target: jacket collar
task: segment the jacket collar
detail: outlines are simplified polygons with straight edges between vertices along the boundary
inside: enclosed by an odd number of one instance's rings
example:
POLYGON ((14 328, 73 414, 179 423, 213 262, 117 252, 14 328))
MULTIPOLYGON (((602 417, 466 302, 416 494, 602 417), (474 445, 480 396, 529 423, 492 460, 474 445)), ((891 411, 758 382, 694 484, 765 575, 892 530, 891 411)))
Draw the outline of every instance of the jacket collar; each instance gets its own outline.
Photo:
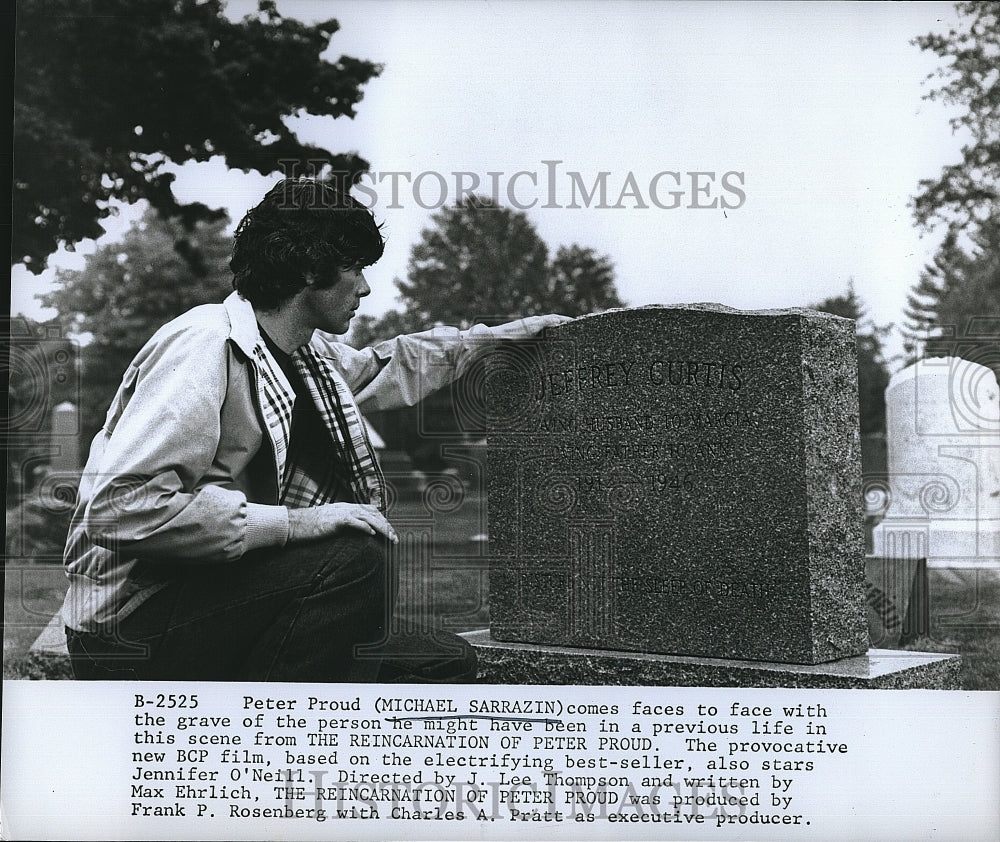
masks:
POLYGON ((255 374, 251 379, 255 386, 256 405, 264 421, 262 432, 270 439, 275 471, 275 502, 281 498, 281 484, 284 473, 292 421, 292 409, 295 399, 294 391, 281 368, 273 358, 260 334, 255 312, 250 302, 234 291, 223 302, 228 315, 230 326, 229 338, 245 355, 255 374))
POLYGON ((230 338, 245 355, 252 358, 254 349, 263 344, 258 327, 255 312, 251 303, 234 291, 223 302, 227 312, 230 324, 230 338))

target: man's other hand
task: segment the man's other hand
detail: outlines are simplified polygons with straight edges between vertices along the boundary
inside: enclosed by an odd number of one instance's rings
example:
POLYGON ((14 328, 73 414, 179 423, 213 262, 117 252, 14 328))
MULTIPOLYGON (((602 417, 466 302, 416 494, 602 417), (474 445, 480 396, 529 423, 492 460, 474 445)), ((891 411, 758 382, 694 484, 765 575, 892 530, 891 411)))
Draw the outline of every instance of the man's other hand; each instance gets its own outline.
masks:
POLYGON ((289 543, 310 541, 330 536, 347 529, 357 529, 372 535, 381 534, 394 543, 398 543, 398 537, 389 522, 374 505, 350 503, 333 503, 301 509, 289 509, 289 543))

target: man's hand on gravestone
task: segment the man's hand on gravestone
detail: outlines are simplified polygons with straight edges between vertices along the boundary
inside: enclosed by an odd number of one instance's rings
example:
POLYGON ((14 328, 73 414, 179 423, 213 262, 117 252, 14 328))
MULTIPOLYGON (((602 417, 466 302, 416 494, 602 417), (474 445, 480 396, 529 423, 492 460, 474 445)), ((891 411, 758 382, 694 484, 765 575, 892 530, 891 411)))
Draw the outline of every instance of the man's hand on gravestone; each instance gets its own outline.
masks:
POLYGON ((382 534, 394 543, 398 542, 398 537, 389 522, 374 505, 349 503, 333 503, 301 509, 289 509, 289 543, 314 540, 329 536, 346 529, 358 529, 373 535, 382 534))
POLYGON ((556 314, 525 317, 517 320, 492 327, 489 330, 494 339, 505 340, 517 340, 528 339, 542 334, 546 328, 555 328, 573 320, 575 318, 556 314))
POLYGON ((542 332, 545 328, 556 327, 571 321, 575 321, 573 317, 556 314, 548 314, 539 316, 525 318, 523 321, 528 325, 530 330, 537 334, 542 332))

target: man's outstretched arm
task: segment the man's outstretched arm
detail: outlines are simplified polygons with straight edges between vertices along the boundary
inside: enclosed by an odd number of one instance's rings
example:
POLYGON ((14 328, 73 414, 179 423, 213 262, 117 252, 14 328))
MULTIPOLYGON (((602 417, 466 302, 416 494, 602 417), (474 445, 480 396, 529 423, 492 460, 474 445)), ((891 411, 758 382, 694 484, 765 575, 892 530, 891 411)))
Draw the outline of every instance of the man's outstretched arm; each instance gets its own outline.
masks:
POLYGON ((479 324, 465 330, 448 327, 437 327, 423 332, 400 336, 359 351, 337 342, 323 334, 317 333, 312 342, 339 364, 360 409, 364 411, 385 410, 414 405, 426 396, 457 379, 471 362, 499 343, 527 339, 537 336, 546 328, 563 324, 572 319, 559 315, 529 317, 493 327, 479 324))

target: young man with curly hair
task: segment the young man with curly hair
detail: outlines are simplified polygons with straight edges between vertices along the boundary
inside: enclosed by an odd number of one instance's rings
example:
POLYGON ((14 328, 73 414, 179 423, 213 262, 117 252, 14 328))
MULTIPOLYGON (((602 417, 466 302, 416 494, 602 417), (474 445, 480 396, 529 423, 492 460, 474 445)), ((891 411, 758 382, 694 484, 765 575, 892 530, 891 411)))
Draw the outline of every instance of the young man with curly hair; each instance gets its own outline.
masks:
POLYGON ((475 677, 474 653, 455 635, 442 648, 440 635, 415 657, 383 660, 365 655, 385 639, 392 608, 392 581, 387 544, 397 538, 385 514, 384 481, 359 410, 409 406, 452 380, 481 349, 502 340, 524 338, 562 321, 562 317, 536 317, 493 328, 478 325, 466 331, 444 328, 396 338, 360 352, 338 341, 369 289, 362 270, 380 258, 385 244, 370 211, 332 184, 314 180, 283 180, 246 216, 236 231, 232 262, 234 292, 221 304, 198 306, 159 329, 129 366, 84 470, 65 555, 70 585, 62 611, 74 673, 81 679, 345 681, 467 681, 475 677))

